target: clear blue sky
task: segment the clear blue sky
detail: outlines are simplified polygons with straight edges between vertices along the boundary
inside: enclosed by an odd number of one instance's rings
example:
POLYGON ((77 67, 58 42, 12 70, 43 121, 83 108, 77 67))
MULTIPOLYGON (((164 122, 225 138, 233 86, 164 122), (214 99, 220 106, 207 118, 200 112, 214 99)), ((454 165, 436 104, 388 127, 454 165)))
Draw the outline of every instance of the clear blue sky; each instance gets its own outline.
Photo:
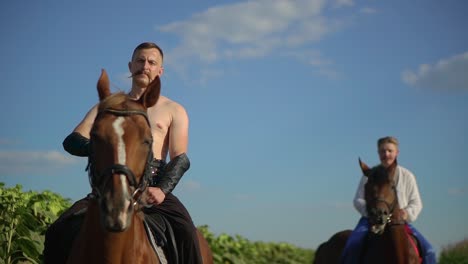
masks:
POLYGON ((144 41, 156 41, 165 51, 165 74, 162 79, 164 94, 186 106, 190 119, 189 155, 193 165, 175 191, 190 211, 197 225, 207 224, 214 233, 240 234, 251 240, 283 241, 314 249, 338 230, 355 227, 359 216, 352 206, 352 200, 361 175, 357 161, 359 157, 371 165, 377 164, 376 141, 380 136, 393 135, 401 140, 400 164, 414 171, 425 206, 415 225, 437 248, 468 237, 468 176, 467 172, 468 126, 468 2, 463 0, 368 1, 346 0, 277 1, 273 0, 229 1, 224 0, 182 1, 90 1, 44 1, 1 1, 0 6, 0 85, 1 89, 0 180, 10 186, 21 183, 26 190, 51 190, 77 201, 89 192, 85 159, 73 157, 63 151, 61 143, 97 100, 96 83, 102 67, 108 71, 115 91, 128 91, 129 84, 127 64, 134 47, 144 41))

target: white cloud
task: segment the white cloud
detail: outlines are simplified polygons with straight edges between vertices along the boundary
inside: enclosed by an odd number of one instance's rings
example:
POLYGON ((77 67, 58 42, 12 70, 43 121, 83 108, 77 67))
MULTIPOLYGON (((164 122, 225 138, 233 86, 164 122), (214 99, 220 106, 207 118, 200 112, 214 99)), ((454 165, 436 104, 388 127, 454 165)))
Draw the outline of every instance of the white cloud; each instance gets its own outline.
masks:
POLYGON ((286 53, 286 56, 290 56, 305 64, 309 65, 316 69, 316 73, 320 75, 325 76, 330 79, 338 79, 339 75, 333 68, 334 62, 331 60, 323 57, 323 55, 317 50, 297 50, 291 51, 286 53))
POLYGON ((438 62, 432 65, 430 64, 421 64, 418 69, 419 70, 413 71, 407 70, 402 73, 402 80, 407 84, 412 86, 426 89, 443 90, 468 90, 468 52, 459 54, 449 58, 439 60, 438 62))
MULTIPOLYGON (((171 50, 166 50, 167 63, 181 75, 186 75, 187 69, 193 69, 191 60, 198 60, 204 68, 221 60, 234 60, 264 57, 274 53, 280 55, 288 52, 306 48, 312 44, 321 40, 328 34, 344 26, 340 21, 328 18, 323 15, 326 1, 322 0, 253 0, 234 4, 212 7, 185 20, 160 26, 156 29, 163 32, 177 35, 180 39, 180 44, 171 50)), ((339 0, 332 3, 333 5, 350 6, 355 3, 350 0, 339 0)), ((322 64, 311 64, 311 66, 321 69, 322 64)), ((328 68, 322 72, 331 72, 328 68)))
POLYGON ((23 173, 49 172, 62 167, 72 164, 77 163, 77 159, 69 155, 65 155, 57 151, 6 151, 2 150, 0 153, 0 175, 23 173))

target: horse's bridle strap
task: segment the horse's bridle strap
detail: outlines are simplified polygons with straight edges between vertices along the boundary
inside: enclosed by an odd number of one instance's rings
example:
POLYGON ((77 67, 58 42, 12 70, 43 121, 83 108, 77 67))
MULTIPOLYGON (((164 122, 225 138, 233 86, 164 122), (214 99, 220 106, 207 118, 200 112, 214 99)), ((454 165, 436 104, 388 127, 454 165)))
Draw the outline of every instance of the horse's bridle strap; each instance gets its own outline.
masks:
POLYGON ((144 117, 147 122, 147 123, 150 127, 150 123, 148 115, 146 111, 134 110, 121 110, 109 108, 105 108, 98 113, 98 115, 103 112, 105 112, 113 114, 119 116, 141 115, 144 117))
POLYGON ((394 199, 391 204, 386 201, 386 200, 378 198, 374 200, 376 201, 374 202, 386 204, 385 205, 389 210, 390 214, 387 219, 387 223, 391 226, 406 224, 406 222, 401 220, 396 221, 390 218, 394 215, 393 214, 395 209, 398 202, 397 191, 396 192, 396 187, 393 183, 392 188, 392 189, 394 193, 394 199))
POLYGON ((120 164, 114 164, 108 168, 101 174, 106 175, 123 174, 127 176, 128 179, 131 186, 136 187, 137 184, 135 175, 134 174, 127 166, 120 164))
MULTIPOLYGON (((135 175, 130 168, 125 165, 119 164, 114 164, 107 168, 102 172, 101 171, 100 176, 108 175, 121 174, 125 175, 129 181, 130 185, 136 188, 136 189, 133 195, 133 198, 138 195, 145 191, 149 184, 149 180, 151 175, 150 163, 153 159, 153 155, 152 148, 150 147, 147 157, 146 166, 141 179, 139 183, 137 183, 135 175)), ((98 115, 103 113, 107 113, 112 114, 117 116, 121 116, 140 115, 144 117, 149 127, 151 127, 149 119, 146 111, 140 110, 123 110, 108 108, 106 108, 100 111, 99 111, 98 115)), ((95 177, 98 176, 93 166, 93 161, 94 155, 90 155, 88 160, 88 164, 87 168, 89 176, 91 186, 98 196, 100 196, 98 186, 102 183, 98 182, 96 187, 95 177)), ((152 141, 150 145, 152 146, 152 141)))

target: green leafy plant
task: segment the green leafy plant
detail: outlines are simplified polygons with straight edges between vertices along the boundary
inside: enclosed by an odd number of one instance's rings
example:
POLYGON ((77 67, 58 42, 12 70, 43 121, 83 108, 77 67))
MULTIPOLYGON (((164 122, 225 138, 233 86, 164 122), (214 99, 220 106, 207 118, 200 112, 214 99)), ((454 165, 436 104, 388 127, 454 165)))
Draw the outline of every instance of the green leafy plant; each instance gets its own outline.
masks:
POLYGON ((216 236, 208 230, 208 226, 200 226, 199 228, 202 232, 210 245, 214 256, 215 263, 224 264, 228 264, 232 263, 239 264, 268 264, 272 263, 283 264, 289 264, 312 263, 314 255, 314 251, 310 249, 304 249, 287 243, 265 242, 252 242, 245 238, 238 235, 232 236, 223 233, 218 236, 216 236))
MULTIPOLYGON (((71 205, 70 200, 50 191, 38 192, 30 191, 24 192, 19 184, 12 188, 6 188, 4 184, 0 182, 0 264, 33 263, 41 263, 45 232, 48 226, 56 220, 61 213, 71 205)), ((242 236, 236 235, 221 234, 217 236, 210 232, 207 226, 200 226, 199 228, 209 243, 214 255, 215 263, 224 264, 234 263, 239 264, 268 264, 272 263, 285 264, 311 263, 315 252, 310 249, 303 249, 287 243, 259 242, 252 242, 242 236)))
POLYGON ((44 234, 48 225, 52 223, 64 209, 70 207, 70 201, 61 197, 60 195, 47 191, 40 193, 31 191, 23 193, 21 184, 11 188, 5 188, 4 183, 0 183, 0 264, 27 263, 40 263, 42 255, 44 239, 44 234))
POLYGON ((452 245, 445 247, 441 252, 439 259, 439 264, 468 264, 468 239, 465 239, 461 241, 452 245))
MULTIPOLYGON (((71 201, 55 193, 49 191, 37 192, 31 191, 23 192, 21 184, 11 188, 6 188, 4 183, 0 182, 0 264, 33 263, 41 263, 45 232, 48 226, 56 220, 61 213, 71 205, 71 201)), ((236 235, 232 236, 224 233, 217 236, 210 232, 208 226, 199 227, 207 240, 213 252, 215 263, 222 264, 268 264, 272 263, 281 264, 289 264, 312 263, 315 254, 314 250, 301 248, 287 243, 261 242, 261 241, 252 242, 242 236, 236 235)), ((445 247, 442 251, 439 258, 439 264, 468 264, 468 238, 452 245, 445 247)))

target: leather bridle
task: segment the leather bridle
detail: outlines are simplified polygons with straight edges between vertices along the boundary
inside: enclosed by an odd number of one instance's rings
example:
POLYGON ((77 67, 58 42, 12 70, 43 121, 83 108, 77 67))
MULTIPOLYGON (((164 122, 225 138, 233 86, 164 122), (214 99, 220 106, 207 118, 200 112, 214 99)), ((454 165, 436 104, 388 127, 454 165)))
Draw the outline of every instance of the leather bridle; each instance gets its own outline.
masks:
POLYGON ((392 202, 390 203, 386 201, 387 200, 381 198, 377 198, 372 200, 375 204, 382 203, 387 207, 389 214, 385 217, 383 217, 383 212, 376 212, 373 210, 369 210, 369 219, 371 224, 387 225, 391 226, 396 225, 400 225, 405 224, 405 221, 401 220, 396 220, 392 219, 394 212, 398 203, 398 200, 396 188, 395 184, 393 183, 391 188, 394 194, 394 198, 392 202), (384 219, 383 223, 379 220, 384 219))
MULTIPOLYGON (((152 142, 152 137, 151 139, 144 172, 139 182, 137 182, 135 175, 129 167, 123 164, 113 164, 102 171, 98 172, 95 167, 95 154, 91 151, 90 155, 89 155, 87 168, 89 180, 95 198, 100 199, 101 195, 100 189, 104 186, 111 177, 104 177, 111 175, 125 175, 129 182, 130 186, 136 188, 132 195, 132 201, 135 206, 140 201, 141 195, 147 189, 152 173, 150 164, 153 159, 152 142)), ((97 116, 104 114, 111 114, 117 116, 123 116, 140 115, 144 117, 149 127, 151 125, 146 111, 138 110, 122 110, 107 108, 100 111, 97 116)), ((91 144, 93 143, 91 135, 91 144)))

